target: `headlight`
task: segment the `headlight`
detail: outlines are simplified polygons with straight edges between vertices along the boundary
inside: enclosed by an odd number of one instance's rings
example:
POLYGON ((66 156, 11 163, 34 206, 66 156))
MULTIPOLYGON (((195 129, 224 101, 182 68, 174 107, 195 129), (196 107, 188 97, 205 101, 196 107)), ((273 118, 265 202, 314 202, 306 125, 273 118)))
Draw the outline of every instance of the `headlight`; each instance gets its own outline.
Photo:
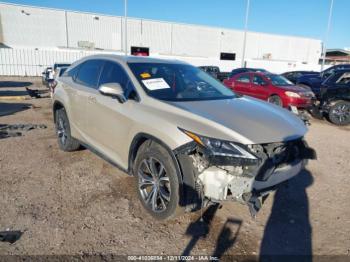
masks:
POLYGON ((300 95, 294 92, 288 91, 285 92, 285 93, 288 97, 299 98, 300 98, 300 95))
POLYGON ((204 147, 209 150, 212 155, 216 156, 231 157, 238 158, 253 159, 257 159, 254 155, 248 152, 239 145, 235 143, 229 141, 225 141, 213 138, 206 137, 198 135, 186 130, 180 128, 178 128, 192 139, 198 144, 204 147))

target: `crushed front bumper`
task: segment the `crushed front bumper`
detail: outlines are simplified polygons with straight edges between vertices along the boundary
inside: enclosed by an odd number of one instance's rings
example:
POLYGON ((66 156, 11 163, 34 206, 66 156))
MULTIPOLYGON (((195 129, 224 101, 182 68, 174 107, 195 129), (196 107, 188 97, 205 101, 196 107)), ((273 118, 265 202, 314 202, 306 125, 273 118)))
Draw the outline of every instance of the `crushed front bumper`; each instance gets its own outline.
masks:
POLYGON ((228 201, 236 201, 249 206, 251 213, 254 217, 261 207, 265 197, 279 185, 300 173, 304 168, 308 159, 315 159, 316 155, 315 151, 307 146, 306 142, 301 139, 282 143, 274 143, 262 145, 255 145, 251 147, 251 152, 258 156, 258 161, 254 162, 239 159, 215 158, 207 154, 205 150, 195 145, 195 148, 188 147, 186 151, 178 152, 178 157, 186 185, 187 190, 197 192, 197 201, 193 201, 193 193, 191 198, 191 204, 196 203, 203 203, 203 198, 213 202, 228 201), (191 172, 186 171, 191 168, 191 172))

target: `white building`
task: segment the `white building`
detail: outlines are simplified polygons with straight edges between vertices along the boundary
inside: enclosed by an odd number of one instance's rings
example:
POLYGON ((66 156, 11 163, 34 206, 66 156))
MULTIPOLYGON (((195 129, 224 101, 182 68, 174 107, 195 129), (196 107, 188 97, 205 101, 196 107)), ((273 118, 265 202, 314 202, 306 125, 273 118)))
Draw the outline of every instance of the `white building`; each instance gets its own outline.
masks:
MULTIPOLYGON (((124 49, 124 19, 121 17, 27 6, 4 3, 0 3, 0 35, 1 55, 7 47, 14 49, 31 49, 40 52, 46 50, 54 50, 59 53, 78 52, 83 48, 101 52, 102 50, 115 53, 121 53, 124 49)), ((229 70, 240 66, 243 47, 243 31, 222 28, 158 21, 136 18, 128 18, 127 31, 128 38, 127 49, 129 53, 135 48, 141 47, 152 56, 174 57, 198 65, 219 65, 222 70, 229 70)), ((246 55, 247 65, 267 68, 276 71, 283 71, 287 69, 315 69, 321 55, 321 40, 300 37, 252 32, 248 32, 247 37, 246 55)), ((6 59, 0 56, 0 60, 6 59)))

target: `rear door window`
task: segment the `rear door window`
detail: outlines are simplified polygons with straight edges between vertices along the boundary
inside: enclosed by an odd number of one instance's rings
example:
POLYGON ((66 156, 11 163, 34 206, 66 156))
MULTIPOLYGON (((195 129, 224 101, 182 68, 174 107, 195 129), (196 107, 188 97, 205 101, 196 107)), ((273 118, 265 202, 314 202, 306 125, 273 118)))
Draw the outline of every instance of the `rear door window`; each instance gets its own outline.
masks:
POLYGON ((346 72, 348 73, 343 73, 336 82, 336 84, 340 85, 344 85, 349 87, 350 85, 350 72, 346 72))
POLYGON ((248 74, 244 74, 240 76, 239 76, 236 81, 243 83, 250 83, 250 75, 248 74))
POLYGON ((97 88, 98 81, 104 61, 102 60, 91 60, 84 62, 80 67, 79 71, 75 80, 78 83, 85 86, 93 88, 97 88))
POLYGON ((266 85, 266 81, 260 76, 258 75, 254 75, 253 80, 253 84, 258 85, 266 85))

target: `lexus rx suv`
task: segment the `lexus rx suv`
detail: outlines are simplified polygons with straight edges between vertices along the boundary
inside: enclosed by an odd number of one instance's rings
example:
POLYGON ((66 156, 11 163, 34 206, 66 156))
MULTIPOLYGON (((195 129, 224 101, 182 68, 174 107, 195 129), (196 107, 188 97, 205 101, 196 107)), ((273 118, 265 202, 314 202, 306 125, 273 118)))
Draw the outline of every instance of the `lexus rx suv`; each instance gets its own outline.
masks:
POLYGON ((89 149, 104 159, 134 177, 139 199, 146 210, 157 219, 170 219, 183 212, 197 210, 213 202, 229 200, 243 203, 249 206, 253 216, 260 208, 264 197, 281 183, 295 176, 303 169, 307 159, 315 159, 315 152, 306 143, 303 138, 307 130, 302 121, 286 110, 259 100, 238 95, 201 70, 183 62, 148 58, 111 55, 96 55, 81 59, 70 66, 60 79, 53 96, 53 111, 59 147, 65 151, 77 150, 81 145, 89 149))

